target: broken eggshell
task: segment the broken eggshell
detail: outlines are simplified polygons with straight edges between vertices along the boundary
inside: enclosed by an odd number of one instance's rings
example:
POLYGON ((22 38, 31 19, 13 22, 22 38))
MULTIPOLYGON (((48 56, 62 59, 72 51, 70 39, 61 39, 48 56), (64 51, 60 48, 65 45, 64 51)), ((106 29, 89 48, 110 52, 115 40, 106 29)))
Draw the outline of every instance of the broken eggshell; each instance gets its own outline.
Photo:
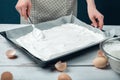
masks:
POLYGON ((102 50, 98 50, 97 53, 97 57, 105 57, 105 56, 102 50))
POLYGON ((6 50, 6 55, 9 59, 13 59, 17 58, 16 53, 16 51, 14 50, 8 50, 7 52, 6 50))
POLYGON ((105 68, 106 67, 108 62, 106 58, 104 57, 96 57, 93 61, 93 65, 97 68, 105 68))
POLYGON ((61 73, 58 77, 58 80, 72 80, 72 79, 69 75, 65 73, 61 73))
POLYGON ((60 61, 56 63, 55 66, 56 70, 61 71, 61 72, 66 70, 67 66, 67 63, 66 62, 62 62, 60 61))
POLYGON ((104 54, 101 50, 99 50, 97 56, 93 61, 93 65, 97 68, 101 68, 99 69, 103 68, 107 68, 106 67, 108 63, 108 60, 104 54))
POLYGON ((13 76, 11 72, 3 72, 1 75, 1 80, 13 80, 13 76))

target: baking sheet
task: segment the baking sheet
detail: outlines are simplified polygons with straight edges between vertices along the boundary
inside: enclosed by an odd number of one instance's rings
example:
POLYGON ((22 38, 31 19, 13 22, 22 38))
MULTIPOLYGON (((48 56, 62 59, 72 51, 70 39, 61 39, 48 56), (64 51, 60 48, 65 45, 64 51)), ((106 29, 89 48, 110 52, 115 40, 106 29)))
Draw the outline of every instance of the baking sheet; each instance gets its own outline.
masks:
MULTIPOLYGON (((57 20, 50 21, 38 24, 36 24, 36 28, 43 30, 49 29, 53 27, 61 25, 61 24, 72 23, 82 26, 87 27, 85 28, 89 28, 88 29, 101 34, 104 35, 105 35, 106 39, 108 37, 100 30, 89 25, 88 25, 85 23, 81 21, 74 16, 72 15, 68 15, 70 16, 65 16, 57 19, 57 20)), ((33 30, 32 26, 26 26, 28 27, 19 28, 7 31, 6 30, 3 34, 5 35, 3 36, 7 38, 7 39, 18 47, 22 49, 23 50, 32 57, 32 58, 37 59, 38 62, 43 60, 37 58, 37 57, 33 55, 22 46, 19 45, 17 41, 16 43, 16 39, 18 39, 20 37, 25 35, 29 33, 33 30)), ((44 62, 47 62, 57 59, 57 58, 72 54, 78 51, 91 47, 101 42, 102 41, 94 43, 93 43, 84 47, 79 49, 75 49, 67 52, 65 55, 59 56, 53 59, 46 61, 44 62)))

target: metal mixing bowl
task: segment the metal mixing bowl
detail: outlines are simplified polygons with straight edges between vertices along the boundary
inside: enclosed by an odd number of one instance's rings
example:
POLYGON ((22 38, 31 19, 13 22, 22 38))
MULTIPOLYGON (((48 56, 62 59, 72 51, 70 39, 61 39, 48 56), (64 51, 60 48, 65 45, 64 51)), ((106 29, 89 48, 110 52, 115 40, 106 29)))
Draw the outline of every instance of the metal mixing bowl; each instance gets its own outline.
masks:
POLYGON ((104 52, 108 59, 108 63, 109 62, 111 67, 113 70, 114 71, 120 74, 120 37, 113 37, 115 38, 110 38, 100 43, 100 49, 104 52))

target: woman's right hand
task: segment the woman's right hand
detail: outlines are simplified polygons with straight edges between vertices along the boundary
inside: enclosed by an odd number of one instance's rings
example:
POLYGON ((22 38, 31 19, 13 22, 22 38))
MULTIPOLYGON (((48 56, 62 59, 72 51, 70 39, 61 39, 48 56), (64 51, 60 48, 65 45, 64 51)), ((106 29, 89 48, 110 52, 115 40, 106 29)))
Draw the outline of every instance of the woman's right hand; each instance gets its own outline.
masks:
POLYGON ((31 0, 18 0, 17 4, 16 5, 16 9, 20 14, 22 16, 27 20, 28 16, 30 15, 30 11, 32 6, 31 0))

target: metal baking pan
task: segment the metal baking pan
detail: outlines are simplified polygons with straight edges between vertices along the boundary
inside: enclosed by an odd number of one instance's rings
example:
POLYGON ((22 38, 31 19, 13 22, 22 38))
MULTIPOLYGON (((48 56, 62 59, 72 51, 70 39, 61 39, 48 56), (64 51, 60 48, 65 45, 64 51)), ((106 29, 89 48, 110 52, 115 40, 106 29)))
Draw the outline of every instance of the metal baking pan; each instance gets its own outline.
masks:
MULTIPOLYGON (((76 55, 80 53, 78 52, 89 48, 99 44, 101 42, 102 42, 102 41, 94 43, 88 45, 82 48, 71 51, 70 50, 67 54, 60 56, 57 57, 46 61, 43 61, 37 57, 33 55, 22 46, 19 45, 16 40, 18 38, 25 35, 26 34, 32 31, 33 30, 32 26, 28 26, 24 27, 15 29, 2 32, 0 34, 6 38, 7 40, 20 49, 31 58, 38 64, 42 67, 49 66, 56 62, 57 61, 61 60, 62 61, 67 60, 65 59, 70 58, 74 55, 76 55)), ((57 26, 68 23, 72 23, 83 26, 87 28, 88 28, 88 29, 101 34, 105 36, 107 39, 107 36, 100 30, 96 28, 92 27, 81 21, 74 16, 72 15, 68 15, 70 16, 65 16, 61 17, 56 20, 46 22, 38 24, 36 24, 36 27, 39 29, 43 30, 51 28, 57 26)))

